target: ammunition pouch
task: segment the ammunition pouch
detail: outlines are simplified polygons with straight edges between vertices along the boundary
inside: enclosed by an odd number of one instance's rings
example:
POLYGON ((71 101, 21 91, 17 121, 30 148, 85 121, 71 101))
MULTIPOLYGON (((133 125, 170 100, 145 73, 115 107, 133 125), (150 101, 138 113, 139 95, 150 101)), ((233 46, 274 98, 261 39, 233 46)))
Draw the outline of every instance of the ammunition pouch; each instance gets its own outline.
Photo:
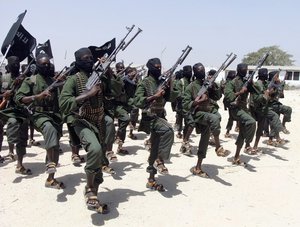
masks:
POLYGON ((35 106, 34 109, 35 112, 54 112, 54 108, 52 106, 50 107, 51 106, 47 107, 39 106, 35 106))
POLYGON ((207 112, 211 112, 212 110, 212 106, 210 105, 201 105, 197 106, 197 110, 196 108, 197 111, 207 112))

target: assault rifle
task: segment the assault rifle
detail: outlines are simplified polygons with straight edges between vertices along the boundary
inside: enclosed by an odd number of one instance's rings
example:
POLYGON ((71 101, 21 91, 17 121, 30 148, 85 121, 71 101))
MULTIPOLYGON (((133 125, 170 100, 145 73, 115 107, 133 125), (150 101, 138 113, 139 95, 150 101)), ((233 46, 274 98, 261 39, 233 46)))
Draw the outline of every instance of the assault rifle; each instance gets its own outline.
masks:
POLYGON ((137 69, 137 71, 133 79, 131 80, 136 82, 134 83, 137 83, 143 76, 146 72, 147 70, 143 67, 145 67, 145 65, 141 65, 143 66, 136 67, 141 69, 137 69))
MULTIPOLYGON (((32 59, 25 69, 23 73, 22 73, 16 78, 15 79, 12 84, 11 91, 12 96, 20 86, 23 81, 26 77, 26 75, 30 69, 31 64, 34 62, 34 59, 32 59)), ((0 104, 0 110, 1 110, 5 109, 8 105, 9 104, 10 96, 3 96, 2 102, 0 104)))
MULTIPOLYGON (((206 78, 203 83, 203 84, 197 94, 197 97, 200 97, 207 92, 207 90, 213 86, 214 82, 220 73, 222 71, 226 70, 231 63, 236 59, 237 55, 232 53, 231 52, 228 56, 227 54, 227 58, 222 64, 216 72, 211 78, 206 78)), ((197 106, 192 110, 192 113, 195 113, 197 106)))
POLYGON ((284 70, 279 69, 279 70, 273 77, 268 86, 268 88, 269 90, 273 88, 275 88, 279 89, 284 86, 286 77, 286 75, 282 81, 279 82, 281 83, 276 83, 276 82, 279 78, 280 73, 284 70))
POLYGON ((268 51, 267 53, 263 55, 263 57, 259 60, 257 65, 256 67, 248 77, 246 81, 243 86, 244 87, 248 87, 249 84, 252 83, 255 73, 259 70, 257 69, 260 69, 266 60, 267 58, 270 54, 268 51))
MULTIPOLYGON (((249 84, 251 84, 253 82, 253 78, 255 74, 258 70, 258 69, 262 67, 262 66, 266 60, 267 58, 270 54, 268 51, 267 53, 263 55, 261 59, 259 60, 257 65, 255 69, 252 72, 247 78, 245 84, 244 82, 243 87, 247 88, 249 84)), ((242 96, 238 95, 233 102, 230 103, 231 106, 237 106, 239 101, 241 97, 242 96)), ((258 93, 256 90, 256 89, 253 85, 253 89, 258 93)))
POLYGON ((280 69, 279 70, 273 77, 268 86, 268 90, 271 91, 273 89, 277 89, 279 92, 279 98, 284 98, 284 88, 286 76, 288 74, 286 74, 281 82, 279 79, 280 72, 284 71, 280 69), (275 82, 278 81, 279 81, 279 83, 275 82))
MULTIPOLYGON (((55 77, 55 80, 44 90, 46 90, 50 91, 58 87, 62 86, 65 82, 66 78, 69 74, 75 67, 75 64, 67 69, 66 65, 55 77)), ((31 102, 26 108, 29 114, 33 114, 32 107, 34 104, 34 102, 31 102)))
POLYGON ((227 58, 222 64, 215 74, 210 78, 209 79, 205 79, 202 86, 197 94, 198 97, 202 96, 208 89, 209 88, 211 88, 214 82, 218 76, 220 72, 226 70, 226 69, 236 58, 238 56, 232 53, 227 57, 227 58))
POLYGON ((55 76, 55 79, 52 84, 51 84, 45 89, 51 91, 53 89, 59 87, 65 83, 66 78, 69 74, 75 67, 75 65, 72 66, 67 69, 66 65, 58 74, 58 75, 55 76))
POLYGON ((182 64, 185 59, 189 54, 192 49, 193 48, 188 45, 183 51, 182 49, 182 54, 180 56, 177 60, 176 62, 171 68, 161 75, 160 79, 162 82, 159 87, 158 90, 162 89, 165 90, 169 85, 169 83, 177 67, 182 64))
POLYGON ((125 36, 120 42, 119 44, 114 50, 108 57, 104 59, 100 59, 95 63, 93 71, 86 84, 86 89, 89 90, 96 84, 101 82, 101 79, 105 74, 108 70, 112 62, 114 62, 119 51, 124 51, 127 47, 140 32, 142 32, 142 29, 138 28, 138 30, 134 36, 126 43, 125 40, 132 31, 135 26, 133 24, 131 28, 127 28, 128 32, 125 36))
POLYGON ((125 75, 124 74, 131 66, 133 63, 132 61, 129 65, 122 70, 116 74, 116 77, 122 76, 121 79, 123 79, 125 75))

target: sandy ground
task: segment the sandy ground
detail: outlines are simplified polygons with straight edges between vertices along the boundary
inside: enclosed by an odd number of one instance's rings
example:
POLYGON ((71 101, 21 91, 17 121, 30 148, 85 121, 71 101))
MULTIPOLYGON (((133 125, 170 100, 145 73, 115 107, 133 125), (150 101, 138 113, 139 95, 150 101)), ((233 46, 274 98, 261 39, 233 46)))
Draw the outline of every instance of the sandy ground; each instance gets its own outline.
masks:
MULTIPOLYGON (((23 176, 15 174, 15 162, 7 162, 0 165, 0 227, 13 226, 123 226, 300 226, 300 157, 298 149, 300 145, 297 132, 300 122, 299 114, 300 110, 300 90, 286 91, 286 97, 282 102, 293 107, 292 123, 287 124, 291 134, 281 136, 290 142, 284 146, 276 148, 266 145, 267 138, 262 138, 260 145, 262 152, 257 155, 252 156, 242 153, 242 159, 248 162, 248 168, 232 166, 230 161, 235 149, 234 142, 237 134, 233 132, 234 139, 228 139, 224 137, 227 114, 221 106, 220 111, 223 117, 222 124, 221 142, 224 147, 232 152, 227 158, 217 157, 213 147, 209 147, 207 157, 204 161, 203 169, 210 175, 211 179, 205 179, 192 175, 189 170, 196 162, 196 156, 190 158, 179 153, 181 141, 176 138, 172 150, 171 159, 167 164, 170 174, 165 176, 158 175, 158 180, 165 185, 168 191, 161 193, 149 190, 145 186, 148 175, 146 172, 148 152, 144 149, 143 142, 146 137, 145 133, 137 133, 138 140, 127 139, 125 145, 131 154, 127 156, 118 156, 119 161, 111 165, 118 173, 113 176, 106 174, 98 196, 102 202, 108 203, 110 214, 102 215, 86 209, 83 196, 85 182, 84 165, 77 167, 73 166, 70 159, 71 153, 68 144, 68 135, 65 127, 64 136, 61 140, 61 146, 64 152, 60 157, 60 166, 56 175, 67 186, 65 190, 57 190, 44 187, 46 177, 44 164, 45 152, 42 147, 31 147, 27 149, 27 154, 24 161, 25 166, 31 168, 33 175, 29 176, 23 176)), ((167 104, 169 122, 173 124, 175 119, 175 115, 167 104)), ((199 139, 199 135, 193 135, 191 139, 195 152, 199 139)), ((8 152, 5 137, 1 154, 5 156, 8 152)), ((35 140, 43 142, 42 136, 36 132, 35 140)), ((81 150, 81 154, 85 154, 85 150, 81 150)))

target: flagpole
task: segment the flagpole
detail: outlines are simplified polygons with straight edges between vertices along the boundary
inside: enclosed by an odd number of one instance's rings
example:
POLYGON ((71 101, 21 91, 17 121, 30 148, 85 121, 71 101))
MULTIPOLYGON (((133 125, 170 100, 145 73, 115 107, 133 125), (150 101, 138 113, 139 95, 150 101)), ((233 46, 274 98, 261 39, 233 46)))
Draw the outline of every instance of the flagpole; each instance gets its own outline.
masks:
POLYGON ((5 55, 4 53, 3 59, 0 64, 0 68, 1 68, 3 63, 4 63, 4 59, 5 60, 9 50, 10 50, 11 46, 11 45, 10 43, 6 50, 5 55))

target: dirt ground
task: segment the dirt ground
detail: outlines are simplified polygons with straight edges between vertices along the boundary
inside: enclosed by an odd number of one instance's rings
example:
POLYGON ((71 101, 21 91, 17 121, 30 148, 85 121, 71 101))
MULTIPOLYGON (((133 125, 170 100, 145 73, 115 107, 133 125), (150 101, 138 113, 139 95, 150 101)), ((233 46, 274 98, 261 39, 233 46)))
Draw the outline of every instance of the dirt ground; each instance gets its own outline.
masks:
MULTIPOLYGON (((170 175, 158 175, 158 181, 164 184, 167 190, 161 193, 149 190, 145 187, 148 175, 146 172, 148 153, 144 148, 143 143, 147 135, 141 132, 136 132, 138 140, 126 139, 124 146, 131 153, 126 156, 118 156, 118 162, 111 164, 117 173, 113 175, 104 174, 104 181, 100 188, 98 198, 109 205, 110 213, 103 215, 87 210, 84 202, 83 191, 85 183, 84 165, 76 168, 71 162, 71 155, 66 127, 64 129, 64 135, 61 139, 61 147, 64 152, 60 157, 60 166, 57 170, 56 177, 65 183, 67 189, 61 190, 50 189, 44 187, 46 177, 45 170, 45 151, 42 146, 38 147, 29 147, 23 164, 32 170, 33 176, 24 176, 15 174, 15 162, 6 162, 0 165, 0 227, 19 226, 147 226, 261 226, 300 226, 300 154, 298 150, 300 143, 297 131, 300 124, 300 90, 286 91, 282 104, 293 106, 292 122, 286 125, 292 134, 281 136, 290 142, 280 147, 271 147, 266 144, 267 138, 263 137, 259 145, 261 152, 257 155, 250 156, 242 152, 242 159, 248 162, 247 168, 232 165, 230 161, 235 151, 234 143, 237 133, 232 130, 233 138, 229 139, 224 137, 226 124, 228 116, 220 101, 220 110, 222 117, 222 130, 220 138, 223 146, 232 152, 227 158, 217 157, 214 151, 214 147, 209 146, 207 157, 204 161, 203 169, 210 175, 210 179, 206 179, 195 176, 190 173, 190 168, 196 164, 196 157, 186 157, 179 152, 181 142, 177 137, 172 148, 170 161, 166 165, 169 170, 170 175)), ((175 120, 175 116, 168 103, 167 108, 169 122, 173 125, 175 120)), ((191 139, 195 154, 199 140, 199 135, 194 134, 191 139)), ((1 155, 7 155, 8 149, 5 137, 1 155)), ((37 132, 34 138, 43 144, 43 137, 37 132)), ((85 151, 81 149, 80 154, 85 155, 85 151)))

